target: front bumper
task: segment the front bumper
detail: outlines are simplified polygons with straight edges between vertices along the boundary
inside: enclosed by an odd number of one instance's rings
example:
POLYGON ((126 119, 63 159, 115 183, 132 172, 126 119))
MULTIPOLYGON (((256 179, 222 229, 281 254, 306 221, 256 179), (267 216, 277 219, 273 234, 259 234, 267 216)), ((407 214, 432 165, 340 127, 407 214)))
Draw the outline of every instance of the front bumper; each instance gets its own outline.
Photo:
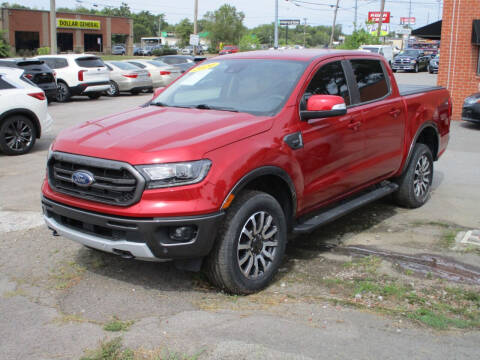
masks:
POLYGON ((476 104, 474 105, 466 106, 464 105, 462 109, 462 120, 471 122, 480 123, 480 104, 476 104))
POLYGON ((408 64, 402 65, 393 64, 392 67, 393 70, 414 70, 415 68, 415 64, 407 65, 408 64))
POLYGON ((210 252, 216 236, 217 228, 225 213, 221 212, 206 215, 160 218, 137 218, 113 216, 88 211, 64 205, 42 196, 42 205, 45 222, 50 229, 67 238, 96 249, 126 257, 150 261, 162 261, 180 259, 192 259, 204 257, 210 252), (169 238, 170 227, 193 226, 197 229, 195 236, 187 242, 176 242, 169 238))

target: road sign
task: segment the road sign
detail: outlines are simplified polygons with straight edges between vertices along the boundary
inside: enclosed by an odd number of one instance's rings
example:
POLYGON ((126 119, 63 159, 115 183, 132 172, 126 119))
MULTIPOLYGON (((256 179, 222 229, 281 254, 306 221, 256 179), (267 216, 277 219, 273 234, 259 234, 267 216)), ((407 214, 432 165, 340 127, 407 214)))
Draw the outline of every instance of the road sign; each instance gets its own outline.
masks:
POLYGON ((190 38, 189 44, 193 46, 198 46, 199 44, 199 35, 197 34, 192 34, 191 33, 190 38))
MULTIPOLYGON (((380 21, 381 12, 377 11, 372 11, 368 13, 368 22, 379 23, 380 21)), ((383 18, 382 23, 390 23, 390 13, 389 11, 385 11, 384 13, 383 11, 383 18)))
POLYGON ((400 24, 403 25, 415 25, 416 23, 416 18, 414 17, 400 17, 400 24))
POLYGON ((403 35, 407 35, 411 34, 412 30, 410 29, 400 29, 395 32, 398 34, 403 35))
POLYGON ((282 26, 299 25, 300 25, 300 20, 298 19, 280 19, 279 21, 279 25, 282 26))

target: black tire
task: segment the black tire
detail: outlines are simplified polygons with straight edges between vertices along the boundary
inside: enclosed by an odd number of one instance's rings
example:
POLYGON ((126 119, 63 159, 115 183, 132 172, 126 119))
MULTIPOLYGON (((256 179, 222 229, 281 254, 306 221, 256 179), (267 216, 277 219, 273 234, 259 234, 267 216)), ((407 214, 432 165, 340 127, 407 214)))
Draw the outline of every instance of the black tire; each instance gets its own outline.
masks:
POLYGON ((64 103, 69 101, 71 97, 71 93, 70 89, 67 84, 62 81, 58 81, 60 82, 57 82, 57 93, 56 98, 57 102, 64 103))
POLYGON ((106 96, 114 97, 119 95, 119 88, 115 81, 110 81, 110 88, 104 92, 108 95, 106 96))
POLYGON ((100 93, 92 93, 87 95, 90 99, 95 100, 101 97, 102 94, 100 93))
POLYGON ((32 121, 28 118, 22 115, 13 115, 3 120, 3 121, 0 125, 0 150, 7 155, 21 155, 29 152, 34 146, 36 139, 37 131, 32 121))
POLYGON ((279 203, 271 195, 257 191, 245 191, 238 196, 228 210, 224 221, 219 230, 214 247, 206 260, 205 266, 207 275, 213 284, 231 294, 249 294, 261 290, 269 284, 275 275, 281 263, 285 250, 287 239, 287 228, 285 215, 279 203), (255 227, 259 221, 259 230, 255 227), (276 245, 270 247, 267 243, 276 245), (244 249, 239 249, 240 244, 244 249), (262 213, 264 227, 262 225, 262 213))
POLYGON ((394 199, 398 205, 408 208, 417 208, 425 204, 429 199, 432 181, 433 179, 434 165, 432 153, 429 147, 424 144, 418 143, 415 146, 408 166, 400 178, 396 180, 399 187, 398 191, 394 193, 394 199))
POLYGON ((392 69, 392 72, 395 73, 398 71, 396 69, 392 69))

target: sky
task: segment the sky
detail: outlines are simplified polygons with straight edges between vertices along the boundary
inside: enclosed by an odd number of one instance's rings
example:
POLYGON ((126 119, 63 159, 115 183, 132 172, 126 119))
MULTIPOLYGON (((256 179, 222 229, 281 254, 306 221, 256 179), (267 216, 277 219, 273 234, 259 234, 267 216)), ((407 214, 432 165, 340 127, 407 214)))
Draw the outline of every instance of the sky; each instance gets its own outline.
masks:
MULTIPOLYGON (((155 14, 162 13, 166 15, 166 21, 174 24, 186 17, 193 20, 193 10, 194 0, 97 0, 56 0, 57 7, 69 7, 73 8, 78 4, 89 8, 111 6, 118 6, 123 2, 127 3, 133 11, 148 10, 155 14)), ((278 0, 279 6, 279 19, 300 19, 303 23, 305 18, 308 25, 331 25, 336 0, 278 0)), ((208 11, 215 10, 225 3, 231 4, 246 15, 244 23, 249 28, 266 23, 270 23, 274 21, 275 0, 198 0, 199 6, 199 19, 208 11)), ((355 1, 358 1, 358 24, 364 24, 370 11, 380 11, 380 0, 339 0, 339 8, 337 18, 337 23, 342 25, 343 31, 348 34, 353 31, 355 1)), ((413 28, 422 26, 438 20, 439 0, 411 0, 411 16, 416 18, 416 24, 413 28)), ((399 28, 400 17, 408 17, 410 0, 386 0, 385 11, 391 11, 391 31, 399 28)), ((9 0, 13 2, 41 9, 49 9, 50 0, 9 0)))

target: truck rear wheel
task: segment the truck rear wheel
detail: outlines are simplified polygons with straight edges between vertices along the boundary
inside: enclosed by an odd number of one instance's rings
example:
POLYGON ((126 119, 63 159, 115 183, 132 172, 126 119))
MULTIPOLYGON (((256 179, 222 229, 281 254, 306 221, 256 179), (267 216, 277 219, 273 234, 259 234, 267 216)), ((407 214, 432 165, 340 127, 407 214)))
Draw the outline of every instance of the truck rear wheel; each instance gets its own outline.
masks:
POLYGON ((247 191, 238 196, 227 212, 226 217, 220 229, 215 245, 206 262, 206 272, 211 282, 218 287, 232 294, 249 294, 261 290, 271 282, 277 271, 284 255, 287 237, 287 227, 284 213, 280 205, 275 198, 268 194, 257 191, 247 191))
POLYGON ((418 208, 427 202, 429 197, 433 178, 433 158, 432 153, 429 147, 421 143, 417 143, 414 148, 410 161, 407 168, 401 177, 397 181, 399 187, 398 191, 394 194, 395 201, 401 206, 408 208, 418 208))

